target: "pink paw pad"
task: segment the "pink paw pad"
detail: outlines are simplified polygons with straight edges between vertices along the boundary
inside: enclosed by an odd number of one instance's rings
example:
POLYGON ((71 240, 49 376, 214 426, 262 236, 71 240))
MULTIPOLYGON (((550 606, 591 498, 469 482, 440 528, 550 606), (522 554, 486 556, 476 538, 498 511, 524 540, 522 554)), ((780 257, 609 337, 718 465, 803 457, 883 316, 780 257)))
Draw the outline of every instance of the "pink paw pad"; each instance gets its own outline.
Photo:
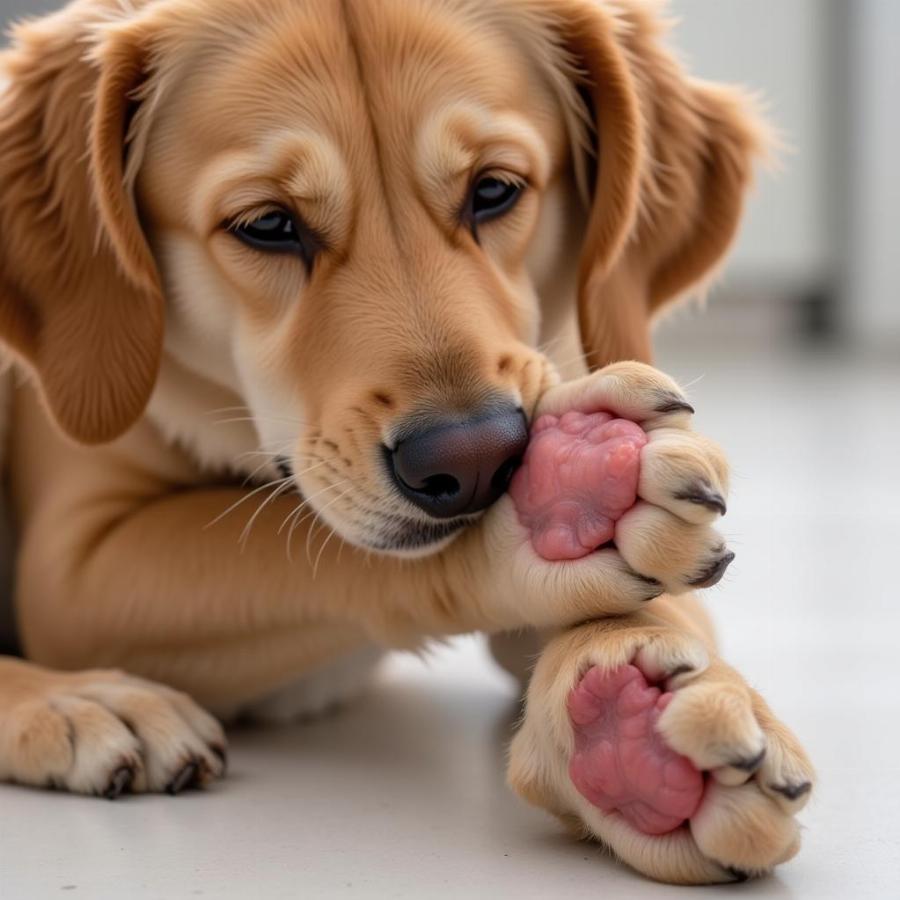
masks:
POLYGON ((638 425, 603 412, 588 414, 572 411, 560 417, 542 416, 534 425, 522 464, 513 478, 509 491, 523 525, 531 531, 532 546, 546 560, 572 560, 584 557, 613 538, 616 521, 636 502, 640 453, 647 441, 647 435, 638 425))
POLYGON ((636 829, 647 835, 661 835, 676 829, 695 813, 702 799, 704 787, 703 775, 691 762, 668 747, 656 730, 656 722, 673 695, 649 685, 643 673, 634 665, 625 665, 610 671, 593 666, 568 696, 568 710, 575 737, 575 751, 569 763, 569 775, 577 790, 591 803, 605 812, 617 811, 636 829))

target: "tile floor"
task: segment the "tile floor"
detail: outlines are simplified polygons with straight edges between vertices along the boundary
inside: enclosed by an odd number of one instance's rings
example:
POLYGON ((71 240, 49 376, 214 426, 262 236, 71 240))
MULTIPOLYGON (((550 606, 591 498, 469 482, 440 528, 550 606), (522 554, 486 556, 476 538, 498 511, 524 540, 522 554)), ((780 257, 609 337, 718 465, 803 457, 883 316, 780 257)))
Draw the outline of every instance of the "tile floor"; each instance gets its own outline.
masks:
MULTIPOLYGON (((412 657, 393 658, 367 696, 342 714, 305 726, 234 734, 231 778, 204 794, 129 799, 117 804, 0 787, 0 900, 43 898, 364 898, 660 898, 685 896, 685 890, 648 883, 610 860, 596 847, 569 841, 550 818, 523 805, 503 788, 503 750, 516 704, 513 686, 489 661, 479 639, 464 639, 434 652, 426 663, 412 657)), ((736 471, 730 512, 723 526, 739 556, 723 584, 708 593, 728 655, 805 740, 820 771, 821 787, 805 814, 805 846, 800 856, 769 880, 703 892, 705 900, 723 896, 860 900, 900 897, 900 703, 894 682, 900 661, 900 593, 893 567, 900 559, 900 361, 866 359, 846 353, 787 351, 764 339, 744 348, 691 346, 670 336, 658 361, 690 388, 699 411, 697 424, 727 447, 736 471)))

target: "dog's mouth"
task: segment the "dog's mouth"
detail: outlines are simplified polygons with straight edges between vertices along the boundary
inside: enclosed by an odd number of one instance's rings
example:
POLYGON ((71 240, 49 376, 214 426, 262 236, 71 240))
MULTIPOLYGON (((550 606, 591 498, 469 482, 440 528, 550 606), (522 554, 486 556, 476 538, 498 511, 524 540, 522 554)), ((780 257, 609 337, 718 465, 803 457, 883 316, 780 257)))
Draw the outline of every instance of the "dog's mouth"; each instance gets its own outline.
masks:
MULTIPOLYGON (((469 525, 480 519, 480 514, 466 515, 428 522, 385 510, 376 511, 369 509, 367 527, 358 529, 351 535, 342 535, 348 542, 378 552, 395 555, 424 555, 439 550, 469 525)), ((293 478, 295 473, 288 457, 280 456, 272 462, 282 478, 293 478)))
POLYGON ((402 554, 409 553, 420 554, 426 551, 438 549, 474 521, 476 517, 466 517, 432 523, 424 523, 408 519, 401 516, 390 516, 383 531, 369 543, 370 548, 385 553, 402 554))

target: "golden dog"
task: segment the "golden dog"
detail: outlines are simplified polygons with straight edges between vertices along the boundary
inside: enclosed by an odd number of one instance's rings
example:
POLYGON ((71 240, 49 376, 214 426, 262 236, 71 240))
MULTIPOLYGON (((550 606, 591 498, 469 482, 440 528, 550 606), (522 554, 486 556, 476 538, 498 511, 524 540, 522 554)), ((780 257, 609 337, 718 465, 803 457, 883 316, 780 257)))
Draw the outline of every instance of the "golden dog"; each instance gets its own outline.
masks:
POLYGON ((650 367, 649 322, 671 300, 706 279, 732 240, 761 132, 740 93, 689 79, 661 46, 657 5, 619 0, 80 0, 58 13, 14 29, 0 106, 0 333, 14 363, 2 380, 6 461, 16 533, 16 604, 25 660, 0 658, 0 778, 114 797, 124 791, 176 791, 221 775, 225 761, 222 729, 195 701, 224 718, 246 713, 289 719, 353 692, 384 647, 415 645, 431 635, 540 629, 546 643, 531 679, 524 722, 512 745, 509 780, 515 789, 653 878, 690 883, 726 881, 768 871, 799 848, 795 814, 809 796, 813 771, 793 736, 715 651, 710 624, 690 589, 722 573, 727 553, 711 525, 721 510, 685 497, 684 485, 703 481, 724 498, 728 471, 719 449, 690 429, 690 409, 676 384, 650 367), (505 488, 522 440, 500 440, 510 422, 575 407, 606 409, 641 423, 651 436, 642 458, 639 502, 619 524, 615 545, 574 563, 547 563, 533 554, 505 488), (573 744, 565 697, 587 667, 615 667, 638 656, 674 696, 659 724, 669 744, 710 775, 704 804, 688 825, 660 838, 640 834, 616 814, 603 814, 574 789, 566 771, 573 744), (398 476, 398 447, 450 422, 482 430, 491 477, 465 497, 440 473, 411 485, 398 476))

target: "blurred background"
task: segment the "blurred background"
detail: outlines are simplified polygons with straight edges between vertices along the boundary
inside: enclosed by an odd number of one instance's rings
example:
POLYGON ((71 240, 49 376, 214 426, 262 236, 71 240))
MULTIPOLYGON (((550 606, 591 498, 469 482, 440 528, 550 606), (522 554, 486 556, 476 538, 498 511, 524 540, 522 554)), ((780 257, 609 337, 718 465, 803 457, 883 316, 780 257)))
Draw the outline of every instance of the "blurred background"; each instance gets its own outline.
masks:
POLYGON ((717 293, 717 314, 781 334, 792 337, 846 341, 883 350, 900 349, 900 260, 896 251, 900 224, 900 181, 895 164, 900 128, 896 105, 900 84, 896 53, 900 24, 900 3, 888 0, 676 0, 669 7, 680 20, 673 38, 693 72, 701 77, 741 83, 760 92, 787 149, 781 156, 781 170, 762 175, 727 277, 717 293), (744 315, 732 307, 742 303, 744 315))
MULTIPOLYGON (((739 323, 741 333, 848 342, 888 351, 900 349, 900 255, 896 248, 900 227, 900 180, 896 172, 896 149, 900 144, 900 118, 897 114, 900 74, 895 55, 900 26, 900 3, 895 0, 669 0, 670 15, 678 21, 671 40, 693 73, 702 78, 743 84, 760 94, 785 146, 778 170, 762 174, 728 272, 714 293, 713 314, 702 327, 727 332, 739 323)), ((0 0, 0 22, 57 8, 59 0, 0 0)))
MULTIPOLYGON (((785 147, 778 171, 762 172, 730 264, 704 304, 685 304, 658 326, 657 362, 685 385, 698 410, 697 426, 723 444, 733 464, 732 495, 722 529, 738 558, 721 585, 707 593, 727 656, 804 740, 820 772, 819 792, 804 815, 806 849, 774 879, 742 886, 743 895, 845 900, 895 896, 900 850, 900 707, 895 685, 900 606, 893 566, 900 543, 900 294, 900 0, 672 0, 669 12, 679 19, 670 40, 697 77, 744 84, 761 94, 785 147)), ((632 877, 595 850, 562 838, 553 822, 511 796, 503 784, 503 749, 516 711, 517 687, 491 663, 481 638, 466 638, 418 657, 394 656, 367 700, 321 723, 233 739, 233 777, 220 790, 170 806, 162 798, 112 810, 20 791, 7 819, 42 840, 0 839, 0 897, 50 896, 52 891, 84 884, 92 897, 150 896, 295 896, 297 864, 312 897, 357 886, 365 897, 547 897, 594 897, 598 886, 617 897, 671 896, 666 889, 632 877), (20 861, 40 851, 40 862, 26 872, 20 861), (225 826, 240 821, 240 843, 225 826)), ((54 8, 52 0, 0 0, 0 20, 54 8)), ((4 787, 5 809, 14 796, 4 787)))

